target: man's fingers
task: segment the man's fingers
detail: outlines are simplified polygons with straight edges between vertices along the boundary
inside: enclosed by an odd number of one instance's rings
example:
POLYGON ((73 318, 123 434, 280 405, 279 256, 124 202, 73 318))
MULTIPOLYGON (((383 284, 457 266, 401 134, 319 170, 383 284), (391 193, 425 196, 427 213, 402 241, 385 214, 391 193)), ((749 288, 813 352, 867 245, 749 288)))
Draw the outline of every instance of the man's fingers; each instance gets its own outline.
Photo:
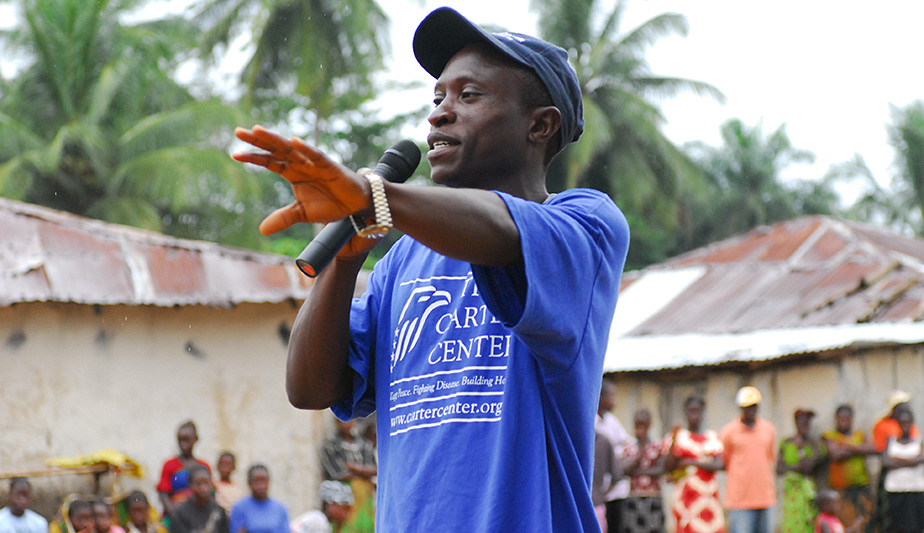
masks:
POLYGON ((269 235, 285 229, 297 223, 305 221, 303 211, 298 203, 295 203, 278 209, 266 217, 259 225, 259 230, 262 235, 269 235))

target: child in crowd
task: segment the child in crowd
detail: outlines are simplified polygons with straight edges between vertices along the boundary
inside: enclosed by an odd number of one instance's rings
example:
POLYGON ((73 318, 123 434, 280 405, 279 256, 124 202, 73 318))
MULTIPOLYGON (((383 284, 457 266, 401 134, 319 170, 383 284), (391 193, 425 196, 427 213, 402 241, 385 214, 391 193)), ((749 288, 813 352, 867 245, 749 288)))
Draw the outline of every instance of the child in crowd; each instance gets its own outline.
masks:
POLYGON ((619 531, 623 533, 663 533, 665 529, 663 506, 661 495, 660 478, 663 472, 662 442, 649 439, 649 430, 651 423, 651 415, 649 409, 641 408, 636 411, 634 418, 635 439, 625 447, 622 456, 625 472, 630 478, 630 493, 624 504, 619 531))
POLYGON ((163 514, 166 520, 171 518, 176 507, 191 495, 188 478, 189 469, 196 464, 203 465, 210 472, 209 464, 194 457, 193 450, 198 438, 197 429, 193 421, 186 421, 177 430, 177 442, 179 449, 179 454, 165 462, 157 488, 163 508, 163 514))
POLYGON ((9 506, 0 510, 0 533, 46 533, 48 529, 48 523, 46 519, 28 508, 32 502, 32 490, 30 482, 24 477, 15 477, 10 480, 9 499, 9 506))
POLYGON ((128 521, 126 525, 128 533, 167 533, 166 529, 157 519, 157 514, 151 506, 147 497, 143 492, 136 490, 129 494, 125 499, 128 517, 128 521))
POLYGON ((70 524, 69 530, 78 533, 95 533, 95 516, 90 502, 78 499, 71 502, 68 508, 67 513, 70 524))
POLYGON ((192 494, 186 501, 177 506, 169 524, 169 533, 230 533, 230 528, 228 515, 222 507, 215 502, 212 494, 213 488, 210 470, 205 465, 193 465, 188 471, 189 486, 192 494))
POLYGON ((863 522, 862 517, 857 517, 856 521, 851 527, 846 528, 838 517, 841 505, 841 499, 838 491, 831 489, 823 489, 819 491, 815 501, 818 508, 819 512, 814 524, 814 533, 857 533, 861 530, 863 522))
POLYGON ((125 533, 124 529, 117 525, 112 525, 112 509, 109 504, 101 500, 95 500, 91 505, 95 521, 95 533, 125 533))
POLYGON ((242 499, 234 505, 230 518, 231 528, 232 533, 289 533, 289 520, 288 511, 285 505, 279 501, 269 497, 269 476, 268 469, 263 465, 258 464, 251 467, 248 472, 248 482, 251 492, 251 496, 242 499))
POLYGON ((354 501, 352 490, 349 485, 337 481, 329 480, 322 482, 319 491, 323 509, 310 511, 296 518, 291 525, 291 533, 341 533, 351 511, 354 501))
POLYGON ((236 469, 236 458, 234 454, 226 450, 219 456, 216 468, 220 477, 215 484, 215 496, 216 502, 224 508, 229 514, 235 503, 246 496, 246 489, 242 486, 232 481, 231 476, 236 469))

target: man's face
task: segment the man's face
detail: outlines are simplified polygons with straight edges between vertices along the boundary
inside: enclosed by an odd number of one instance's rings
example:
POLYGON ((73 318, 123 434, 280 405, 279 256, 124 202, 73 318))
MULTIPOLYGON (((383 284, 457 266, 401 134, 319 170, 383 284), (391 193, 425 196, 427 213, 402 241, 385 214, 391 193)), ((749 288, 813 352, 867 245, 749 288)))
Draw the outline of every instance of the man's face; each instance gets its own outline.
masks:
POLYGON ((434 93, 435 108, 430 115, 431 132, 428 138, 429 150, 427 157, 431 165, 431 177, 434 182, 450 186, 495 189, 505 187, 505 180, 522 170, 531 119, 523 103, 524 80, 521 73, 483 45, 470 45, 459 52, 451 59, 437 81, 434 93))
POLYGON ((11 490, 9 497, 10 503, 10 510, 14 516, 21 516, 31 503, 31 489, 28 485, 20 484, 11 490))
POLYGON ((248 482, 254 499, 261 501, 266 500, 268 496, 269 477, 267 472, 258 468, 250 474, 248 482))
POLYGON ((758 404, 754 404, 741 408, 742 416, 742 420, 749 423, 755 422, 758 411, 758 404))
POLYGON ((836 416, 836 427, 838 431, 845 434, 849 432, 852 428, 852 414, 848 411, 839 411, 836 416))

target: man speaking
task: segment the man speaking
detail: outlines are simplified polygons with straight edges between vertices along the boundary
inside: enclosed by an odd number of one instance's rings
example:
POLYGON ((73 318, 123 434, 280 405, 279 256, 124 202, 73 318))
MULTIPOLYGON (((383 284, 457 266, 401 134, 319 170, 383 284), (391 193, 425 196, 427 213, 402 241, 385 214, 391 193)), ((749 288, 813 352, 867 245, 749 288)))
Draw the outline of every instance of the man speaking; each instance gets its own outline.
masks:
POLYGON ((437 188, 390 183, 370 172, 349 170, 296 139, 289 140, 258 127, 236 130, 239 138, 265 151, 235 154, 235 158, 282 174, 293 186, 296 202, 271 214, 260 226, 265 235, 297 223, 331 222, 353 215, 359 230, 316 282, 292 329, 287 367, 287 391, 293 406, 308 409, 331 408, 342 420, 378 412, 379 457, 377 527, 384 531, 565 532, 599 530, 590 495, 596 410, 600 389, 604 354, 628 245, 628 227, 622 214, 605 194, 574 188, 553 196, 546 191, 545 176, 551 158, 581 135, 583 125, 580 87, 563 49, 532 37, 509 33, 489 34, 447 7, 428 14, 414 35, 414 52, 421 66, 436 78, 427 156, 437 188), (351 299, 356 278, 366 254, 390 226, 405 234, 376 266, 363 297, 351 299))

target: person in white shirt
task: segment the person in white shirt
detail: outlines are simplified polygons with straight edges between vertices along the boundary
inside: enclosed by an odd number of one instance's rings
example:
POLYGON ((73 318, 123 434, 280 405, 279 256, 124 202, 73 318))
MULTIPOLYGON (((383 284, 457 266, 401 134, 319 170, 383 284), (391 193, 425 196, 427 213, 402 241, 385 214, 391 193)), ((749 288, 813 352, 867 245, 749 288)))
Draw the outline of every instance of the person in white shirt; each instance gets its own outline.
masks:
MULTIPOLYGON (((595 426, 595 430, 605 436, 613 446, 616 457, 620 456, 623 448, 632 439, 616 416, 611 412, 615 405, 616 385, 605 378, 602 384, 595 426)), ((622 478, 606 495, 606 517, 607 529, 609 533, 617 533, 620 523, 620 511, 625 500, 629 496, 629 478, 622 478)))
POLYGON ((31 485, 27 479, 22 477, 11 478, 10 485, 9 506, 0 510, 0 533, 48 533, 48 523, 46 519, 28 508, 32 501, 32 490, 31 485))

